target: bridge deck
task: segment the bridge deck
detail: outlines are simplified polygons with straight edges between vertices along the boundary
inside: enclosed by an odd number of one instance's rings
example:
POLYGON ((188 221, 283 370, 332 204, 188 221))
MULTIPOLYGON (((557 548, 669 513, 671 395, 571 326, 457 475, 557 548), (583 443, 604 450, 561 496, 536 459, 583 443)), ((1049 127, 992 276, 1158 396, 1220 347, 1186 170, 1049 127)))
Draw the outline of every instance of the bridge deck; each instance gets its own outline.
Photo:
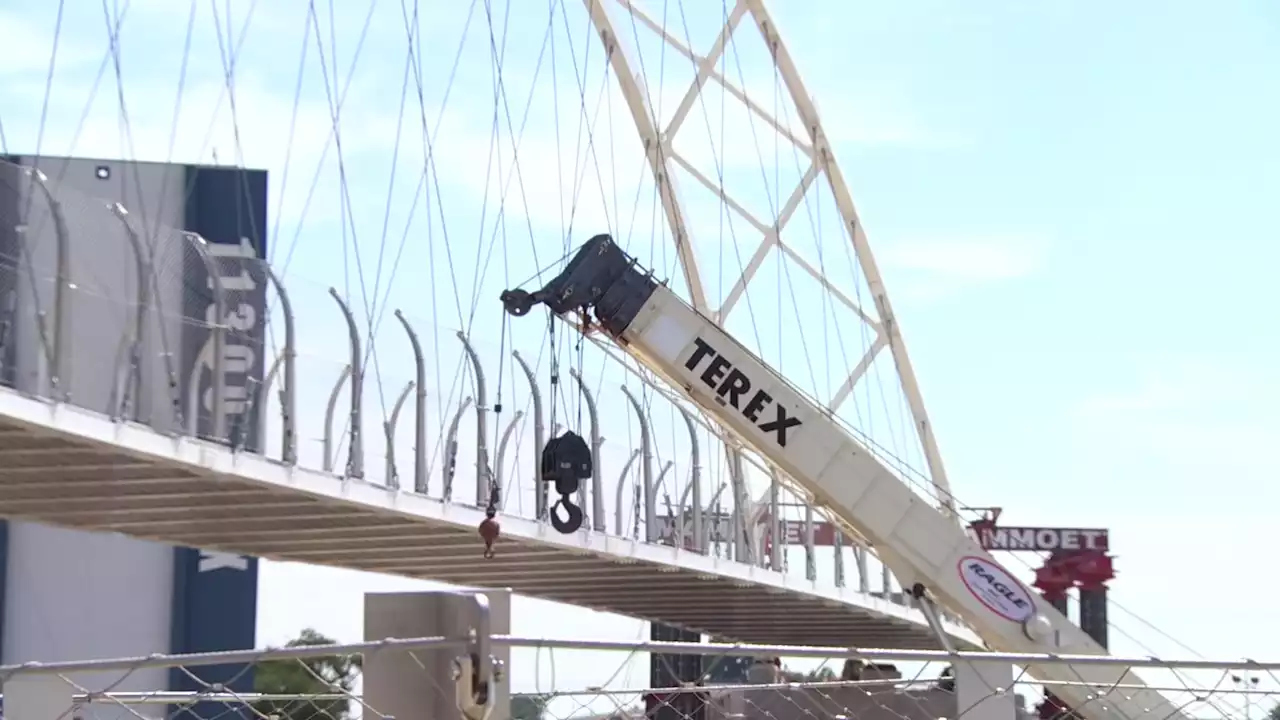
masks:
MULTIPOLYGON (((371 571, 477 587, 509 587, 517 593, 679 625, 743 642, 843 645, 870 647, 937 648, 936 639, 919 614, 898 604, 848 589, 821 585, 749 565, 594 532, 562 536, 544 524, 520 517, 501 516, 503 534, 494 559, 484 560, 476 528, 483 514, 476 509, 279 463, 190 438, 165 436, 145 427, 114 422, 92 411, 32 398, 0 388, 0 516, 282 560, 371 571)), ((976 640, 967 630, 952 628, 955 642, 967 646, 976 640)))

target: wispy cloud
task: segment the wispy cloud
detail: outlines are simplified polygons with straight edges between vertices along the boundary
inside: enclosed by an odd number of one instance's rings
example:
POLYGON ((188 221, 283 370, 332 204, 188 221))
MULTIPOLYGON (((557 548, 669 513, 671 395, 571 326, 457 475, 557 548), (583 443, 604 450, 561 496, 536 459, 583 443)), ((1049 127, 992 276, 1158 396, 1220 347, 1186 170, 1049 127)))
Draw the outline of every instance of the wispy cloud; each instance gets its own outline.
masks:
POLYGON ((1123 447, 1126 452, 1165 458, 1178 466, 1273 472, 1280 469, 1280 461, 1270 449, 1280 428, 1280 418, 1256 412, 1258 407, 1275 407, 1264 398, 1280 399, 1280 385, 1272 378, 1248 371, 1248 364, 1231 358, 1161 358, 1127 383, 1081 398, 1069 415, 1077 431, 1104 446, 1123 447))
POLYGON ((1053 243, 1041 234, 1005 232, 944 238, 928 238, 899 240, 889 239, 875 246, 877 256, 888 274, 893 276, 893 292, 919 300, 930 300, 979 285, 1021 279, 1038 273, 1047 261, 1053 243))
MULTIPOLYGON (((950 149, 966 145, 967 139, 958 132, 931 124, 911 104, 891 95, 866 92, 859 90, 856 103, 847 92, 822 92, 818 95, 825 99, 818 105, 825 129, 833 145, 843 147, 887 146, 916 149, 950 149)), ((836 90, 835 84, 821 83, 823 89, 836 90)))
MULTIPOLYGON (((34 13, 17 11, 7 8, 0 8, 0 32, 5 38, 5 53, 4 62, 0 64, 0 76, 7 79, 35 74, 43 81, 50 67, 51 48, 55 45, 51 12, 49 18, 34 17, 34 13)), ((74 42, 59 46, 57 60, 60 67, 65 68, 79 65, 96 57, 95 49, 74 42)))

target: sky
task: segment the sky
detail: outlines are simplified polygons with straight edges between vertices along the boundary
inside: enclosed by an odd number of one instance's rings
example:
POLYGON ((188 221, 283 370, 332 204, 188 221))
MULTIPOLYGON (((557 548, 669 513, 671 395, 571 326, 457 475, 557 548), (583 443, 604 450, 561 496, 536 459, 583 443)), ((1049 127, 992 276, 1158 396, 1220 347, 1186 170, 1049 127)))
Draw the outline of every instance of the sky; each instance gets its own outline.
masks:
MULTIPOLYGON (((1280 260, 1274 220, 1280 180, 1280 7, 1265 1, 904 2, 774 3, 783 37, 817 106, 888 290, 956 494, 967 506, 1002 506, 1010 524, 1110 528, 1117 569, 1112 616, 1117 653, 1267 658, 1280 643, 1275 580, 1264 570, 1280 462, 1269 448, 1280 429, 1280 338, 1273 268, 1280 260)), ((318 417, 346 351, 326 289, 332 284, 352 300, 376 352, 369 404, 379 421, 413 368, 389 308, 402 307, 429 343, 433 438, 466 392, 454 330, 466 328, 507 397, 528 399, 504 352, 519 347, 546 372, 547 338, 540 324, 500 326, 496 293, 554 265, 567 249, 606 227, 679 292, 686 292, 631 118, 580 6, 526 4, 422 4, 418 61, 407 67, 406 3, 259 3, 195 4, 142 0, 100 8, 67 1, 49 81, 58 3, 19 0, 0 7, 0 31, 19 44, 0 61, 1 151, 244 164, 272 172, 270 255, 302 309, 304 461, 317 464, 318 417), (108 52, 108 19, 127 8, 116 54, 108 52), (331 106, 344 96, 336 136, 331 106)), ((726 327, 806 391, 826 399, 869 345, 866 329, 794 266, 770 258, 726 327)), ((796 150, 716 87, 708 86, 672 147, 769 223, 807 167, 796 150)), ((359 639, 361 592, 422 586, 412 581, 264 562, 259 617, 261 644, 279 644, 309 625, 344 640, 359 639)), ((760 237, 688 175, 677 180, 709 297, 723 301, 760 237)), ((840 415, 916 473, 927 474, 887 352, 840 415)), ((850 255, 828 190, 820 181, 781 236, 860 301, 870 297, 850 255)), ((616 21, 642 89, 670 117, 693 76, 691 65, 635 23, 616 21)), ((789 117, 791 103, 748 21, 719 68, 768 112, 789 117)), ((516 632, 557 624, 579 637, 640 637, 640 624, 526 600, 516 606, 516 632)), ((653 2, 649 12, 703 53, 720 27, 720 6, 653 2)), ((632 419, 610 403, 605 454, 614 475, 636 441, 632 419)), ((687 448, 670 409, 654 410, 655 435, 683 479, 687 448)), ((627 377, 590 350, 585 371, 601 393, 627 377)), ((585 661, 557 664, 585 682, 596 671, 585 661)), ((516 475, 530 429, 521 424, 510 470, 516 475)), ((576 423, 577 401, 558 400, 560 422, 576 423)), ((507 502, 528 511, 528 482, 507 502)))

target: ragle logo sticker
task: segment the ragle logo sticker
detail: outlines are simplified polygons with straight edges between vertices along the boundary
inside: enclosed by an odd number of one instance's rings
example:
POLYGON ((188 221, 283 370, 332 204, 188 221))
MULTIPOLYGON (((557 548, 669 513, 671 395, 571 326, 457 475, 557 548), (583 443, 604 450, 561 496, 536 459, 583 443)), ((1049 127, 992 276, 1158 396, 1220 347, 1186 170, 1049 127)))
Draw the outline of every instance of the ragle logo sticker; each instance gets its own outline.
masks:
POLYGON ((772 435, 775 442, 784 449, 788 443, 789 431, 802 425, 801 419, 788 415, 787 409, 764 390, 753 390, 753 383, 751 379, 701 338, 695 338, 693 351, 683 364, 687 370, 697 373, 702 383, 715 392, 715 400, 722 405, 730 405, 761 431, 772 435), (767 412, 772 406, 772 418, 767 412))
POLYGON ((1034 613, 1034 601, 1022 585, 1000 566, 992 561, 976 556, 965 556, 958 563, 958 570, 962 581, 968 590, 987 608, 1004 618, 1013 622, 1024 622, 1034 613))

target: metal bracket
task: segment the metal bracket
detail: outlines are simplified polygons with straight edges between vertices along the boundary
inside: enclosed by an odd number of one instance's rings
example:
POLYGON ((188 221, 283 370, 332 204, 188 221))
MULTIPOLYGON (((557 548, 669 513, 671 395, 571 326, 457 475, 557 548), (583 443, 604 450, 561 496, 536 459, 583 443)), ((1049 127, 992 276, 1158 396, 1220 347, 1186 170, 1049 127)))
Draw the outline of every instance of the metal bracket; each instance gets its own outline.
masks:
POLYGON ((954 653, 955 649, 945 631, 941 617, 941 613, 933 599, 929 596, 923 583, 915 583, 912 587, 910 593, 916 605, 921 611, 937 638, 940 646, 945 652, 954 653))
POLYGON ((453 678, 455 685, 455 700, 464 720, 488 720, 495 705, 496 685, 504 680, 504 668, 502 662, 493 656, 491 650, 491 614, 489 600, 485 594, 469 594, 475 604, 475 622, 467 652, 453 660, 453 678))

